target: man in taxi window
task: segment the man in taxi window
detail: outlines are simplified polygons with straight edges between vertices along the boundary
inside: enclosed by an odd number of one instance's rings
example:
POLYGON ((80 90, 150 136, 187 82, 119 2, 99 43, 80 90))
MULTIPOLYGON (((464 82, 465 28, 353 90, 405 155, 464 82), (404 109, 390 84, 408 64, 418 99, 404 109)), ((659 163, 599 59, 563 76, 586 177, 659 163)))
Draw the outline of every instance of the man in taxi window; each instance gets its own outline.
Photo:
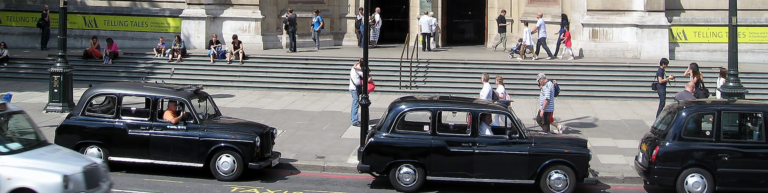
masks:
POLYGON ((482 135, 489 135, 487 136, 493 135, 493 133, 491 127, 492 126, 498 126, 492 122, 492 115, 490 114, 484 113, 486 114, 481 114, 481 121, 479 130, 479 134, 482 135))
POLYGON ((175 101, 169 101, 168 103, 168 107, 164 113, 163 118, 163 120, 166 120, 172 123, 172 124, 176 124, 181 120, 182 116, 176 114, 177 108, 177 102, 175 101))

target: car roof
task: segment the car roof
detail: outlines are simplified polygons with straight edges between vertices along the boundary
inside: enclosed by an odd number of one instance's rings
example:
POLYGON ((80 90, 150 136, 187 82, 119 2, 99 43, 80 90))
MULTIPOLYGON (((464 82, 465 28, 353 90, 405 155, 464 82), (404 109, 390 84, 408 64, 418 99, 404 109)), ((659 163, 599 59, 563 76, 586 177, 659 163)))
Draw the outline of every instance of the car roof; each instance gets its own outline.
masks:
POLYGON ((671 104, 670 107, 676 110, 687 109, 703 108, 712 107, 738 107, 761 108, 768 108, 768 103, 753 100, 739 99, 699 99, 695 100, 690 100, 680 101, 674 104, 671 104))
POLYGON ((465 97, 453 96, 430 95, 428 96, 407 96, 401 97, 395 100, 390 104, 389 108, 402 107, 408 108, 419 107, 427 108, 444 107, 468 109, 487 110, 492 110, 509 111, 504 104, 508 105, 510 101, 498 101, 496 102, 482 99, 465 97))
POLYGON ((152 95, 176 97, 188 99, 197 95, 193 92, 198 88, 203 88, 200 86, 196 87, 167 84, 157 83, 133 82, 113 82, 95 85, 94 85, 85 92, 82 96, 90 96, 97 93, 122 93, 129 94, 152 95))

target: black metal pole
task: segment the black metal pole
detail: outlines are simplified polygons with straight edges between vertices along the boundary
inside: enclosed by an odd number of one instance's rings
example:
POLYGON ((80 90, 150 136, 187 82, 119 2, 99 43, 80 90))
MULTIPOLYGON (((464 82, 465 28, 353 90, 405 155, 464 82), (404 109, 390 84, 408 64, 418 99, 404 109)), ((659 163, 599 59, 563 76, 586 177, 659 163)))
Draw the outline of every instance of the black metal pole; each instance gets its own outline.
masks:
POLYGON ((75 107, 75 103, 73 101, 73 75, 74 69, 68 64, 67 55, 67 0, 60 0, 58 35, 58 51, 57 58, 54 65, 49 70, 50 77, 49 88, 49 98, 48 103, 45 108, 45 112, 50 113, 68 113, 75 107))
POLYGON ((370 31, 371 33, 370 24, 370 0, 364 0, 364 30, 365 32, 363 36, 363 62, 361 66, 363 73, 363 77, 361 81, 363 91, 361 96, 359 98, 359 102, 361 107, 360 122, 360 144, 361 148, 365 143, 365 139, 369 128, 369 107, 371 103, 367 91, 367 80, 369 76, 369 65, 368 67, 369 59, 369 51, 368 47, 370 39, 370 31))
POLYGON ((728 31, 728 75, 726 83, 720 88, 718 88, 722 94, 722 98, 727 99, 745 99, 745 96, 748 92, 745 87, 741 84, 739 76, 738 65, 738 41, 737 0, 729 0, 728 31))

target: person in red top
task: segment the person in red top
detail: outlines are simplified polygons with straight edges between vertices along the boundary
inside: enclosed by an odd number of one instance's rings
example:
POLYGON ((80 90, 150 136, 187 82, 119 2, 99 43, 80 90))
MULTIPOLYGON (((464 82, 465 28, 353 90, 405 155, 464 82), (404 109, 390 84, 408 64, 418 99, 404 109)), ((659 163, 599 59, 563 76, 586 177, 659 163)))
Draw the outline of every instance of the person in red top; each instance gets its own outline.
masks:
POLYGON ((565 47, 561 56, 558 56, 559 59, 562 59, 566 52, 566 51, 570 51, 571 57, 567 60, 573 60, 574 58, 574 54, 572 48, 571 35, 568 24, 564 27, 565 31, 562 35, 561 38, 565 47))

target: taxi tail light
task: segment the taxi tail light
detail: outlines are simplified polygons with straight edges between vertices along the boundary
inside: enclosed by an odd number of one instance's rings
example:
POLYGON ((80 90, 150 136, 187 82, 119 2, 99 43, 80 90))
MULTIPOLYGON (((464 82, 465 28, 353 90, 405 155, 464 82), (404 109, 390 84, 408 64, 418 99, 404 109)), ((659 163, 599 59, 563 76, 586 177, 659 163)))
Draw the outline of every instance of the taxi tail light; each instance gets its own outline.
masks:
POLYGON ((659 148, 659 146, 656 146, 652 154, 651 161, 653 163, 654 163, 657 157, 658 152, 659 148))

